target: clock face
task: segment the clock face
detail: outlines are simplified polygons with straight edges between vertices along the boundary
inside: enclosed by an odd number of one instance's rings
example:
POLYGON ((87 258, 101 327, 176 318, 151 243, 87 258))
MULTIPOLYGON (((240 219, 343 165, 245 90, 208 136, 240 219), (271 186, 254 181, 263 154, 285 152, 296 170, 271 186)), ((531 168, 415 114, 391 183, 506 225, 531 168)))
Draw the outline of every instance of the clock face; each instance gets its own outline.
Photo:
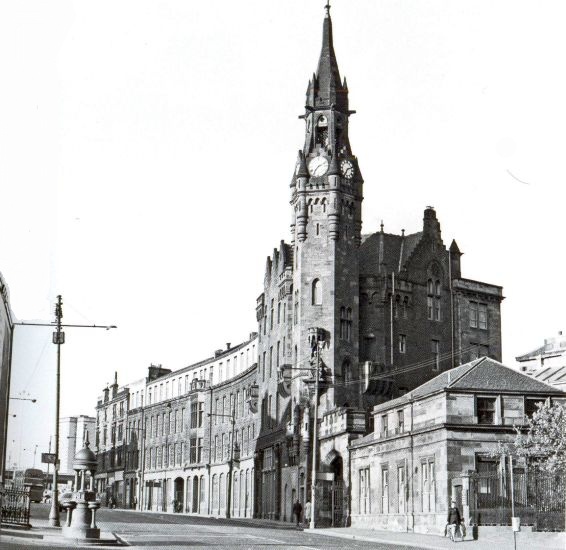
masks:
POLYGON ((350 161, 346 160, 345 160, 341 162, 341 170, 344 177, 348 179, 352 179, 354 175, 354 169, 353 165, 350 161))
POLYGON ((309 163, 308 168, 310 175, 316 177, 323 176, 327 172, 329 164, 327 158, 322 156, 317 156, 312 159, 309 163))

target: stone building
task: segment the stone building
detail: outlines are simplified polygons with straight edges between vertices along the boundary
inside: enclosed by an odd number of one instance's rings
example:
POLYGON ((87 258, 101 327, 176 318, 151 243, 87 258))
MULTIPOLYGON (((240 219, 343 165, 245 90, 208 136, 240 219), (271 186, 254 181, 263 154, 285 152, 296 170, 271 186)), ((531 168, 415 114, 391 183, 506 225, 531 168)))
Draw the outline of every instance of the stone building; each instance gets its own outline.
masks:
POLYGON ((124 497, 124 454, 126 418, 129 406, 129 391, 127 387, 119 387, 116 372, 113 384, 103 390, 103 394, 98 400, 96 411, 96 429, 95 442, 98 464, 95 476, 95 488, 101 499, 106 505, 112 497, 116 502, 122 502, 124 497))
POLYGON ((516 357, 516 363, 515 368, 521 372, 527 374, 540 381, 566 391, 566 338, 560 330, 557 335, 545 338, 543 344, 528 352, 516 357))
POLYGON ((328 5, 323 24, 322 48, 316 72, 308 83, 304 115, 305 136, 290 183, 291 241, 282 241, 267 260, 262 291, 256 302, 258 333, 239 346, 218 351, 215 356, 178 371, 151 370, 147 378, 127 387, 119 399, 128 400, 126 438, 108 439, 110 397, 101 399, 97 416, 103 466, 98 477, 116 483, 118 456, 126 456, 126 465, 119 461, 127 492, 117 491, 123 505, 224 516, 237 515, 290 520, 293 501, 305 503, 312 486, 313 439, 316 444, 317 524, 347 525, 350 520, 349 447, 372 429, 372 407, 410 392, 440 374, 482 355, 501 360, 500 304, 503 298, 501 287, 462 277, 461 252, 454 240, 446 247, 434 207, 425 207, 421 232, 395 235, 381 230, 372 234, 362 233, 363 176, 350 142, 348 85, 340 75, 333 44, 332 24, 328 5), (320 378, 317 416, 314 409, 317 372, 320 378))
POLYGON ((370 407, 409 391, 442 372, 481 355, 501 359, 500 310, 502 287, 462 278, 461 253, 455 240, 446 248, 434 208, 426 207, 421 232, 397 235, 383 231, 366 235, 362 231, 363 176, 350 142, 348 84, 340 75, 333 44, 332 24, 328 5, 323 24, 322 48, 316 72, 308 83, 304 115, 305 137, 290 183, 291 242, 282 242, 267 260, 263 291, 256 303, 259 336, 258 373, 261 423, 258 434, 258 512, 263 518, 289 518, 292 502, 298 497, 305 504, 311 481, 313 407, 312 395, 314 359, 309 330, 315 328, 323 341, 318 369, 323 378, 317 422, 321 425, 319 457, 318 489, 322 506, 317 513, 321 521, 344 526, 348 521, 348 447, 353 440, 367 432, 370 407))
POLYGON ((9 401, 12 347, 14 326, 14 318, 10 306, 8 287, 0 273, 0 405, 0 493, 5 483, 6 461, 7 444, 9 413, 9 401))
POLYGON ((445 525, 450 499, 454 497, 465 514, 469 512, 470 497, 469 472, 493 472, 505 466, 495 454, 499 442, 512 441, 516 434, 514 427, 523 425, 525 418, 535 412, 537 403, 549 398, 556 402, 566 402, 566 393, 529 377, 488 358, 481 358, 442 373, 402 397, 373 407, 374 431, 350 444, 352 526, 429 533, 441 533, 445 525))
POLYGON ((114 498, 117 506, 159 511, 170 511, 224 516, 228 513, 249 518, 253 512, 254 441, 256 432, 254 394, 250 389, 256 382, 257 335, 252 333, 249 339, 234 347, 229 344, 209 358, 176 371, 153 365, 148 368, 147 376, 118 389, 117 382, 99 399, 97 407, 97 452, 99 467, 96 477, 98 492, 114 498), (232 486, 225 481, 230 472, 233 480, 232 486), (124 415, 119 403, 124 403, 124 415))

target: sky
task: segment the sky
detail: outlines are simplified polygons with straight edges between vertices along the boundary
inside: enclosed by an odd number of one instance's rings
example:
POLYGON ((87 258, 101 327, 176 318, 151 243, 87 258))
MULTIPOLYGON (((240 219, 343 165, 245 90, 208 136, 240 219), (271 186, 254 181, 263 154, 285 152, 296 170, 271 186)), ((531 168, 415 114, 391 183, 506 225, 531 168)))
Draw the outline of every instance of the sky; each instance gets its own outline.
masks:
MULTIPOLYGON (((255 300, 262 290, 266 256, 290 235, 289 183, 304 133, 302 115, 307 83, 318 61, 324 12, 322 0, 175 1, 119 0, 90 2, 11 0, 0 4, 0 197, 0 270, 9 286, 12 310, 19 321, 52 321, 56 296, 63 295, 64 323, 118 325, 117 330, 67 328, 61 363, 61 415, 94 414, 97 397, 117 372, 120 385, 143 377, 152 362, 176 370, 213 354, 213 350, 243 341, 256 329, 255 300)), ((564 327, 566 292, 559 286, 565 266, 562 225, 566 179, 566 83, 564 67, 566 6, 562 1, 478 0, 333 0, 332 9, 335 48, 341 73, 348 78, 351 108, 350 141, 364 177, 363 233, 376 232, 382 219, 388 233, 420 231, 424 207, 435 206, 446 246, 455 237, 462 252, 462 276, 504 286, 502 309, 503 361, 509 363, 564 327)), ((37 403, 12 400, 8 460, 31 467, 37 445, 36 466, 54 431, 55 351, 49 328, 16 327, 11 395, 37 398, 37 403)))

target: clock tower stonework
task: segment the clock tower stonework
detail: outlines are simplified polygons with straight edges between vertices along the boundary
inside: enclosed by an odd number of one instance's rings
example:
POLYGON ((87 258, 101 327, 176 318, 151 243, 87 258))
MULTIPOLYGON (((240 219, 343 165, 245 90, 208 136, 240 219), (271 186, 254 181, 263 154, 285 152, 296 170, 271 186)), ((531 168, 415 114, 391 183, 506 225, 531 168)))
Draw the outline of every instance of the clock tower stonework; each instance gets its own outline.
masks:
POLYGON ((331 382, 321 403, 321 411, 351 402, 356 391, 352 384, 354 377, 352 371, 358 363, 359 283, 358 251, 361 241, 361 210, 363 182, 356 157, 352 154, 348 132, 349 117, 354 113, 349 109, 346 79, 341 80, 333 45, 332 23, 328 8, 323 25, 322 49, 317 69, 309 82, 306 95, 305 113, 302 117, 305 123, 305 144, 299 153, 294 175, 291 182, 292 229, 292 243, 294 250, 293 286, 298 304, 297 321, 293 328, 292 339, 297 347, 297 363, 304 365, 312 355, 307 333, 310 327, 324 328, 326 342, 321 355, 327 378, 331 382))
POLYGON ((408 392, 442 372, 476 357, 478 353, 501 359, 500 303, 503 298, 501 287, 461 278, 460 251, 454 240, 448 250, 443 240, 434 208, 426 207, 421 231, 409 235, 378 232, 362 236, 363 177, 349 141, 350 110, 346 80, 341 78, 333 45, 332 22, 327 4, 323 26, 322 47, 317 69, 308 83, 304 115, 305 141, 298 154, 290 186, 291 240, 280 244, 267 259, 263 292, 257 299, 256 310, 259 329, 257 378, 260 421, 256 444, 254 483, 254 516, 291 521, 293 504, 298 498, 304 505, 310 495, 314 422, 318 428, 316 466, 316 525, 346 525, 350 522, 349 482, 349 446, 352 441, 369 433, 373 406, 408 392), (317 419, 314 418, 313 367, 319 359, 322 378, 317 419), (312 328, 318 328, 324 343, 317 358, 312 349, 312 328))

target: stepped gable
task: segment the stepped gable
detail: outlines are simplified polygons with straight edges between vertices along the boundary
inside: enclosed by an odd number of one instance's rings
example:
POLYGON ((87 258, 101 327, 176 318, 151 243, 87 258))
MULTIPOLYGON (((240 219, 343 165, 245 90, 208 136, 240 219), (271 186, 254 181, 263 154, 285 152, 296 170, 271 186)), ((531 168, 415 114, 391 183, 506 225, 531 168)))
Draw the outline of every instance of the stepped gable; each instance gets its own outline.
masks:
POLYGON ((359 259, 360 263, 360 275, 374 275, 381 271, 380 265, 384 267, 386 274, 394 270, 396 272, 405 267, 416 247, 422 239, 423 233, 419 232, 408 235, 399 235, 377 232, 373 234, 362 236, 362 243, 360 247, 359 259), (383 238, 383 246, 380 244, 383 238))

